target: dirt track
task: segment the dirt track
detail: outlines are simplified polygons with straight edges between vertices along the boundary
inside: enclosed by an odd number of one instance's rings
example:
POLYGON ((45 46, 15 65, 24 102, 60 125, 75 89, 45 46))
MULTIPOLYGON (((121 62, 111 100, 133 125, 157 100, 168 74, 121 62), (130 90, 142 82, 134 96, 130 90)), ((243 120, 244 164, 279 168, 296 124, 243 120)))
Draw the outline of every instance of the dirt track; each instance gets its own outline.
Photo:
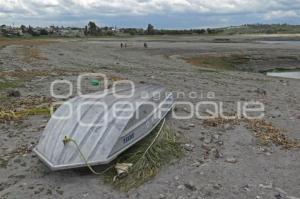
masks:
MULTIPOLYGON (((196 92, 198 93, 197 98, 177 99, 187 100, 193 103, 206 100, 222 102, 227 113, 236 113, 237 101, 259 101, 265 104, 265 119, 277 127, 285 130, 288 137, 292 139, 300 139, 300 80, 269 77, 257 72, 278 68, 300 68, 300 45, 286 44, 268 44, 257 42, 255 37, 232 37, 225 44, 214 38, 202 38, 156 37, 154 38, 137 38, 127 39, 128 49, 120 48, 120 39, 61 40, 44 45, 7 43, 0 50, 0 89, 1 105, 11 103, 15 99, 5 97, 6 93, 12 86, 21 92, 24 99, 28 95, 50 97, 49 87, 52 80, 65 79, 76 82, 77 75, 83 72, 101 72, 111 77, 129 79, 137 82, 164 84, 170 91, 196 92), (229 70, 224 70, 218 67, 225 61, 214 57, 232 57, 232 55, 242 57, 243 60, 229 70), (198 66, 187 63, 183 57, 200 57, 212 59, 197 62, 198 66), (215 99, 206 99, 210 91, 215 93, 215 99), (148 49, 143 48, 143 40, 148 40, 148 49), (7 80, 13 84, 6 85, 7 80), (211 66, 216 63, 217 69, 211 66), (35 70, 44 71, 39 74, 35 70), (11 70, 18 72, 12 74, 11 70)), ((30 151, 37 142, 49 117, 36 115, 19 122, 0 123, 0 198, 131 198, 258 198, 300 198, 300 156, 299 149, 284 150, 272 144, 262 145, 245 124, 210 127, 203 125, 203 121, 195 118, 188 120, 176 120, 169 118, 168 124, 177 131, 178 137, 186 143, 194 146, 191 151, 187 151, 183 159, 162 169, 156 177, 139 188, 128 193, 121 193, 104 183, 102 177, 91 174, 86 170, 75 170, 52 172, 40 162, 36 156, 30 151), (190 190, 188 184, 195 186, 196 190, 190 190), (223 157, 215 156, 216 149, 223 157)), ((66 92, 66 88, 62 86, 59 92, 66 92)))

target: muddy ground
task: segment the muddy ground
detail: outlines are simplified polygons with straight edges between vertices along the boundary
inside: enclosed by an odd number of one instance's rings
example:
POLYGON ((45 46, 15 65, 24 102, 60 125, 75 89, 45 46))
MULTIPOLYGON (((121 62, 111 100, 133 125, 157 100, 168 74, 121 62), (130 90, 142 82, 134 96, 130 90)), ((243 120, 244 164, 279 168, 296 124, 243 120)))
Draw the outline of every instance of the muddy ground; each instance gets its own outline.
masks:
MULTIPOLYGON (((164 85, 171 91, 184 92, 188 96, 177 99, 178 101, 187 100, 195 104, 200 101, 223 102, 226 113, 235 114, 238 101, 259 101, 265 104, 265 120, 280 128, 289 139, 300 139, 299 129, 300 125, 300 80, 268 77, 262 72, 278 68, 286 68, 291 69, 300 68, 300 45, 289 43, 272 44, 259 42, 263 40, 300 40, 297 36, 290 37, 250 36, 232 36, 228 37, 157 37, 89 39, 69 39, 17 41, 0 41, 0 97, 2 110, 14 109, 21 112, 25 109, 35 109, 37 105, 57 100, 51 97, 49 90, 51 82, 58 79, 66 79, 76 83, 77 75, 86 72, 99 72, 107 74, 111 79, 127 79, 142 83, 158 83, 164 85), (10 90, 20 91, 21 97, 7 96, 10 90), (128 48, 120 49, 120 42, 127 42, 128 48), (196 92, 197 96, 192 98, 188 97, 189 92, 196 92), (143 48, 143 41, 148 42, 148 49, 143 48), (216 95, 213 99, 209 98, 212 92, 216 95)), ((187 120, 176 120, 168 117, 168 125, 175 129, 179 140, 184 141, 186 152, 182 159, 162 168, 157 176, 140 187, 126 193, 117 191, 103 181, 103 177, 95 175, 84 169, 52 172, 41 162, 31 150, 37 143, 50 116, 40 114, 33 114, 14 121, 0 121, 0 198, 208 198, 238 198, 288 198, 293 199, 300 198, 300 157, 299 148, 286 149, 273 143, 263 144, 244 123, 206 126, 204 121, 194 118, 187 120)), ((55 91, 66 94, 67 88, 64 84, 55 91)), ((186 109, 177 109, 184 114, 186 109)), ((94 88, 87 88, 88 93, 94 88)), ((75 88, 72 96, 76 95, 75 88)))

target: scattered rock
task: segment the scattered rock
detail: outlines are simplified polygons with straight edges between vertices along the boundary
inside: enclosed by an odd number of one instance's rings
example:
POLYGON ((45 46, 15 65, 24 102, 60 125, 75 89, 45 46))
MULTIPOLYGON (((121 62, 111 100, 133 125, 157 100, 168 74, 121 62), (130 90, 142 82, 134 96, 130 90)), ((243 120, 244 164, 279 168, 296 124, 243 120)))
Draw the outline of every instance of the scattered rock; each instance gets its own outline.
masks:
POLYGON ((26 162, 22 162, 20 165, 20 166, 25 167, 27 166, 26 162))
POLYGON ((20 97, 21 95, 21 94, 19 91, 15 90, 10 90, 8 91, 7 92, 7 96, 10 97, 20 97))
POLYGON ((188 189, 192 191, 196 191, 197 189, 195 185, 194 186, 193 182, 190 181, 190 182, 184 184, 184 186, 188 189))
POLYGON ((187 113, 191 113, 191 111, 189 110, 185 107, 184 106, 183 111, 187 113))
POLYGON ((225 162, 230 163, 237 163, 237 159, 233 157, 229 157, 231 158, 226 158, 225 162))
POLYGON ((64 191, 57 189, 56 188, 56 192, 61 195, 65 194, 64 193, 64 191))
POLYGON ((280 111, 276 110, 277 111, 272 111, 271 113, 271 117, 274 118, 276 118, 281 117, 282 113, 280 111))
POLYGON ((214 140, 219 140, 219 136, 220 137, 218 134, 214 134, 213 137, 214 140))
POLYGON ((254 91, 259 94, 266 95, 267 93, 267 91, 261 88, 258 88, 254 91))
POLYGON ((269 152, 266 152, 267 157, 268 156, 269 156, 273 155, 269 152))
POLYGON ((202 144, 201 146, 204 150, 209 151, 211 150, 211 146, 207 144, 202 144))
POLYGON ((174 178, 177 182, 179 180, 179 176, 175 176, 174 178))
POLYGON ((213 184, 213 188, 217 190, 220 190, 222 187, 222 185, 218 183, 214 183, 216 184, 213 184))
POLYGON ((46 194, 48 195, 52 195, 52 190, 48 189, 47 188, 46 194))
POLYGON ((243 190, 249 192, 250 190, 249 185, 245 185, 241 187, 243 190))
POLYGON ((195 124, 191 123, 189 123, 188 126, 189 127, 193 128, 194 126, 195 128, 195 124))
POLYGON ((210 144, 212 141, 212 137, 209 135, 205 137, 204 140, 205 145, 206 144, 210 144))
POLYGON ((271 183, 266 185, 262 184, 259 184, 259 187, 265 189, 272 189, 273 188, 273 184, 271 183))
POLYGON ((195 162, 190 166, 198 167, 204 163, 204 161, 199 162, 201 161, 197 161, 195 162))
POLYGON ((216 159, 223 158, 223 154, 217 149, 215 149, 214 152, 214 156, 216 159))
POLYGON ((184 147, 185 150, 189 151, 193 151, 193 150, 195 146, 192 144, 185 144, 184 147))
POLYGON ((300 198, 292 196, 287 196, 287 199, 300 199, 300 198))
POLYGON ((287 195, 287 192, 282 189, 278 187, 276 187, 275 190, 285 195, 287 195))
POLYGON ((185 188, 185 186, 184 185, 183 185, 176 186, 178 187, 176 188, 181 190, 185 188))
POLYGON ((224 125, 224 129, 227 130, 229 130, 231 127, 232 126, 228 123, 224 125))
POLYGON ((159 199, 163 199, 167 197, 163 194, 160 194, 159 197, 159 199))
POLYGON ((191 129, 187 126, 179 126, 180 129, 186 130, 190 130, 191 129))
POLYGON ((21 159, 17 158, 14 160, 14 163, 20 164, 22 161, 21 159))
POLYGON ((274 195, 276 199, 282 199, 283 198, 279 192, 278 194, 276 194, 274 195))

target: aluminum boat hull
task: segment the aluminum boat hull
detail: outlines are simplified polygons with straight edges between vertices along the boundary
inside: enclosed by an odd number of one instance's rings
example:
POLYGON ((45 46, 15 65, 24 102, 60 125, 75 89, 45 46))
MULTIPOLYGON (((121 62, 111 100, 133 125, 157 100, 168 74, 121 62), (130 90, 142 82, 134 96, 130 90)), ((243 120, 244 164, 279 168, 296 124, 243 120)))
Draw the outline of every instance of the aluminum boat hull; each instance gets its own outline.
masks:
POLYGON ((83 167, 87 166, 85 161, 81 156, 74 143, 63 144, 64 136, 70 137, 77 142, 89 165, 97 165, 108 164, 124 151, 148 135, 160 122, 173 107, 174 101, 172 94, 167 92, 166 89, 158 85, 139 85, 134 88, 123 88, 116 91, 110 90, 106 90, 106 95, 102 97, 95 97, 104 93, 100 92, 87 96, 82 96, 74 98, 62 104, 52 116, 43 133, 38 144, 33 150, 43 162, 52 170, 59 170, 73 168, 83 167))

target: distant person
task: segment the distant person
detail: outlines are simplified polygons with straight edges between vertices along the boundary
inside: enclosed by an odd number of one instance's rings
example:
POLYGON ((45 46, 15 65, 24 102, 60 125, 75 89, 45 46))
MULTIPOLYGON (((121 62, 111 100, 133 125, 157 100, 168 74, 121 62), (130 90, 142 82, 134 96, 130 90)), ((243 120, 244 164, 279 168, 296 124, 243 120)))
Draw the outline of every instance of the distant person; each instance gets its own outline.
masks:
POLYGON ((123 43, 122 44, 121 42, 120 47, 123 48, 123 43))
POLYGON ((127 43, 125 43, 125 48, 127 48, 127 43))
POLYGON ((144 44, 144 48, 148 48, 148 46, 146 42, 144 44))

